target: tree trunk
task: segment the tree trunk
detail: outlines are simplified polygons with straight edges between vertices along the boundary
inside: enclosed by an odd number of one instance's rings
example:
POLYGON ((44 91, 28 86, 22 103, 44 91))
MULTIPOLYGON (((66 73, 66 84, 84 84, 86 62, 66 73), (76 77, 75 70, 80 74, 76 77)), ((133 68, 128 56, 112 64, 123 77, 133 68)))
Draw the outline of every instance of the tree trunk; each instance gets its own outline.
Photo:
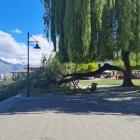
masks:
POLYGON ((135 85, 132 83, 132 72, 130 64, 129 55, 130 57, 130 52, 128 51, 122 50, 122 60, 124 64, 124 77, 122 86, 127 87, 131 87, 135 85))

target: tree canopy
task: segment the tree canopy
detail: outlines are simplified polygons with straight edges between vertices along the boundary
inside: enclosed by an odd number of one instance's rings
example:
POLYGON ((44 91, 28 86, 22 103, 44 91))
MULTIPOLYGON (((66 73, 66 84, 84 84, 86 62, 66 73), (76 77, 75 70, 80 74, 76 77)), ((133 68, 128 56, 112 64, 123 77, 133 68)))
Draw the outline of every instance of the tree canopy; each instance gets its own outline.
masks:
POLYGON ((48 34, 50 35, 54 45, 56 51, 57 44, 56 46, 57 38, 59 41, 59 53, 61 61, 84 62, 89 61, 97 59, 98 60, 113 59, 115 55, 113 55, 123 49, 137 52, 139 49, 138 43, 139 45, 140 19, 140 4, 139 0, 120 0, 122 1, 114 0, 58 0, 44 0, 44 4, 46 8, 45 21, 47 31, 48 34))
POLYGON ((124 68, 126 72, 125 77, 130 77, 124 80, 129 82, 131 78, 131 72, 129 58, 131 52, 138 53, 140 50, 139 43, 140 45, 140 0, 89 0, 44 0, 44 4, 46 9, 46 12, 44 17, 45 21, 47 35, 50 36, 54 44, 54 50, 59 50, 57 54, 61 62, 72 62, 77 63, 86 62, 90 62, 94 60, 101 61, 109 60, 113 60, 116 58, 117 54, 121 54, 124 64, 124 68))

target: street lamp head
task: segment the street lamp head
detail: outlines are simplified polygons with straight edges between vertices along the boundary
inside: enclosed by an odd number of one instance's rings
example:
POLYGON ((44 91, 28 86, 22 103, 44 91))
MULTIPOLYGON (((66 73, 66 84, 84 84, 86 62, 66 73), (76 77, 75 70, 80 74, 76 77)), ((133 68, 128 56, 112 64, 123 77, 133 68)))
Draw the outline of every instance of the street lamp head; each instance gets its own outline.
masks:
POLYGON ((39 45, 37 44, 39 43, 37 43, 34 48, 35 49, 41 49, 39 45))

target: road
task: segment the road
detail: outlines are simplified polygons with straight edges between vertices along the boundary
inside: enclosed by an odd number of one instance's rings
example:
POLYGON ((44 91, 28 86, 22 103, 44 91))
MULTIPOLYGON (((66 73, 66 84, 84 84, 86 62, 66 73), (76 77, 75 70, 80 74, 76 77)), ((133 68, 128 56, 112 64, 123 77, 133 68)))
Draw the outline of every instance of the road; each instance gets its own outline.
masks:
MULTIPOLYGON (((86 95, 54 95, 50 94, 34 96, 27 98, 21 96, 17 96, 0 103, 0 140, 140 140, 140 97, 139 91, 133 91, 127 92, 122 95, 120 91, 116 93, 112 89, 110 94, 86 95)), ((108 90, 107 88, 101 90, 108 90)))

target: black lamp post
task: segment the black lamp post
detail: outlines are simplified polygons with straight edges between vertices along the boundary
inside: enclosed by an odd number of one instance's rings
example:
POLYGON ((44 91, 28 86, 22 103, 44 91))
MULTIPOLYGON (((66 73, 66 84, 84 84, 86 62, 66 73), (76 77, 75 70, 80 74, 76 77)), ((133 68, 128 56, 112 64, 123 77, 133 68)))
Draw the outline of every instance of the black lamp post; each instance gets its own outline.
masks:
POLYGON ((29 63, 29 48, 30 42, 36 42, 36 44, 34 48, 35 49, 41 49, 38 44, 38 42, 28 31, 27 38, 27 97, 30 97, 30 81, 29 74, 30 70, 29 63), (30 41, 30 39, 31 38, 34 40, 30 41))

